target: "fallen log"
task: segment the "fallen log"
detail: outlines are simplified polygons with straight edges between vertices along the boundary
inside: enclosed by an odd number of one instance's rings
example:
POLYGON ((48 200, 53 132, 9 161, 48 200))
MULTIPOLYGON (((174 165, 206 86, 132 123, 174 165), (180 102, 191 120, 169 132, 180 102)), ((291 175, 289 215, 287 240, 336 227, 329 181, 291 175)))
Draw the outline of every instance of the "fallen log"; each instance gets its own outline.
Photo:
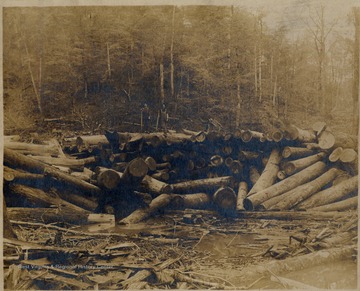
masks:
POLYGON ((244 206, 244 201, 247 196, 248 191, 248 187, 246 182, 240 182, 239 185, 237 199, 236 210, 243 211, 247 210, 246 209, 244 206))
POLYGON ((306 200, 300 203, 295 209, 307 209, 328 204, 337 201, 351 193, 357 190, 358 186, 358 176, 355 176, 338 184, 315 194, 306 200))
POLYGON ((281 157, 278 149, 273 149, 271 153, 268 161, 265 167, 265 168, 257 181, 250 191, 249 190, 248 196, 254 195, 256 193, 269 187, 274 184, 277 178, 277 174, 279 170, 279 164, 281 160, 281 157))
POLYGON ((34 159, 53 166, 61 166, 70 168, 72 170, 78 171, 82 171, 84 170, 84 166, 91 164, 98 162, 97 161, 96 157, 90 157, 82 159, 78 159, 58 158, 42 156, 32 156, 30 157, 34 159))
POLYGON ((212 189, 232 185, 234 181, 232 176, 223 176, 225 177, 211 178, 203 179, 188 181, 172 184, 174 194, 175 193, 185 193, 183 194, 195 193, 204 191, 208 191, 212 189))
POLYGON ((345 171, 344 171, 340 174, 333 180, 332 185, 333 186, 334 186, 346 180, 351 178, 352 176, 348 173, 345 171))
POLYGON ((228 210, 235 210, 236 208, 237 201, 236 194, 232 188, 228 187, 221 187, 215 192, 213 196, 213 200, 214 204, 218 209, 227 211, 228 210))
POLYGON ((265 134, 260 132, 249 130, 244 130, 241 134, 241 138, 243 142, 247 143, 254 139, 262 141, 266 140, 266 138, 265 134))
POLYGON ((87 168, 83 168, 85 169, 81 172, 72 172, 71 175, 74 176, 79 179, 83 180, 87 182, 91 182, 95 174, 94 172, 87 168))
POLYGON ((258 158, 259 158, 260 154, 258 152, 244 151, 240 151, 238 155, 238 157, 239 161, 243 161, 254 160, 258 158))
POLYGON ((155 171, 157 169, 157 165, 155 159, 152 157, 149 156, 144 159, 144 160, 147 165, 149 170, 151 171, 155 171))
POLYGON ((173 192, 173 186, 166 183, 158 180, 150 176, 146 175, 141 182, 141 186, 149 192, 153 194, 158 195, 165 193, 167 194, 173 192))
POLYGON ((284 137, 283 133, 279 130, 274 129, 271 134, 271 139, 276 142, 280 142, 284 137))
POLYGON ((4 148, 4 164, 14 168, 18 168, 34 173, 43 174, 51 177, 63 183, 68 186, 71 186, 82 191, 86 193, 93 194, 100 194, 101 190, 100 188, 68 174, 62 172, 54 167, 46 165, 45 163, 38 161, 12 150, 4 148))
POLYGON ((172 198, 173 197, 169 194, 161 194, 161 195, 152 200, 152 201, 148 206, 148 207, 138 209, 125 218, 124 218, 117 223, 121 224, 134 224, 140 222, 159 211, 160 210, 165 207, 171 202, 172 198))
POLYGON ((206 135, 203 131, 197 132, 191 130, 183 129, 181 130, 186 134, 191 136, 191 140, 194 141, 198 142, 200 143, 205 141, 206 139, 206 135))
POLYGON ((83 209, 93 212, 97 209, 98 205, 98 203, 83 196, 84 195, 75 194, 71 192, 63 191, 58 191, 57 193, 61 199, 62 199, 83 209))
POLYGON ((349 168, 351 173, 356 174, 358 173, 358 156, 357 152, 353 149, 351 149, 347 148, 342 151, 340 155, 340 161, 344 163, 345 166, 349 168))
POLYGON ((9 220, 18 220, 30 222, 30 221, 37 222, 41 222, 46 224, 55 223, 59 223, 64 222, 78 225, 86 223, 89 214, 85 212, 83 213, 79 212, 75 212, 66 208, 36 208, 14 207, 7 207, 9 220))
POLYGON ((282 152, 282 157, 285 158, 300 158, 305 157, 311 155, 315 153, 314 151, 307 148, 295 147, 285 146, 282 152))
POLYGON ((23 185, 19 185, 13 184, 14 185, 9 185, 9 189, 11 193, 17 195, 21 197, 35 206, 42 207, 48 207, 55 206, 61 208, 65 208, 76 213, 89 213, 88 211, 64 200, 58 197, 53 197, 49 195, 43 191, 39 189, 33 188, 23 185))
POLYGON ((328 161, 335 163, 333 162, 337 162, 340 158, 341 154, 343 150, 343 148, 341 147, 337 147, 337 148, 333 150, 331 154, 330 154, 328 159, 330 160, 328 161))
POLYGON ((44 176, 41 174, 35 174, 26 172, 22 172, 17 170, 12 169, 4 165, 3 170, 3 177, 4 181, 9 182, 24 183, 29 184, 40 184, 44 182, 44 176))
POLYGON ((6 142, 5 140, 4 147, 4 148, 17 151, 18 152, 25 154, 40 155, 46 155, 57 156, 59 155, 59 151, 56 145, 46 145, 34 144, 19 142, 6 142))
POLYGON ((328 204, 312 208, 306 210, 309 211, 321 211, 325 212, 334 211, 344 211, 352 209, 357 209, 358 205, 358 197, 356 196, 344 200, 328 204))
POLYGON ((297 140, 301 142, 310 143, 316 142, 317 139, 315 133, 311 130, 305 130, 297 127, 293 125, 291 125, 287 127, 286 130, 288 134, 291 138, 291 140, 297 140))
POLYGON ((305 145, 307 149, 312 150, 325 150, 317 143, 303 143, 304 147, 305 145))
POLYGON ((293 189, 278 196, 272 198, 262 203, 261 205, 263 209, 276 210, 287 210, 294 207, 299 203, 310 197, 313 194, 318 192, 323 187, 329 183, 338 175, 343 171, 333 168, 332 168, 320 176, 313 180, 305 184, 299 186, 293 189))
POLYGON ((246 198, 249 201, 245 204, 249 206, 249 210, 253 209, 258 206, 262 203, 269 199, 279 195, 297 187, 298 186, 307 182, 322 174, 325 170, 326 166, 324 162, 319 161, 305 169, 277 183, 246 198))
POLYGON ((251 166, 249 169, 249 177, 252 184, 253 185, 255 185, 258 180, 260 177, 260 175, 256 167, 255 166, 251 166))
POLYGON ((96 167, 95 169, 97 184, 100 186, 110 190, 117 188, 121 182, 121 179, 123 175, 121 172, 115 171, 115 170, 102 167, 96 167))
POLYGON ((169 172, 167 171, 158 171, 151 175, 152 178, 162 181, 168 181, 170 177, 169 172))
POLYGON ((336 134, 326 130, 322 132, 318 139, 319 139, 319 144, 320 148, 326 150, 328 149, 340 147, 347 148, 357 149, 358 145, 358 140, 357 136, 355 136, 343 133, 336 133, 336 134))
POLYGON ((299 159, 297 160, 289 161, 284 164, 283 169, 288 176, 300 171, 319 161, 320 161, 326 157, 326 153, 321 152, 317 154, 299 159))
POLYGON ((103 145, 109 145, 109 142, 105 135, 92 135, 90 136, 81 136, 77 137, 76 141, 76 145, 78 149, 79 153, 80 152, 91 149, 93 147, 99 147, 99 150, 102 146, 103 145))
POLYGON ((212 202, 211 198, 208 194, 204 193, 196 193, 192 194, 181 194, 183 195, 175 194, 171 194, 173 195, 173 199, 171 203, 172 206, 176 209, 188 209, 186 208, 195 209, 207 209, 212 202))

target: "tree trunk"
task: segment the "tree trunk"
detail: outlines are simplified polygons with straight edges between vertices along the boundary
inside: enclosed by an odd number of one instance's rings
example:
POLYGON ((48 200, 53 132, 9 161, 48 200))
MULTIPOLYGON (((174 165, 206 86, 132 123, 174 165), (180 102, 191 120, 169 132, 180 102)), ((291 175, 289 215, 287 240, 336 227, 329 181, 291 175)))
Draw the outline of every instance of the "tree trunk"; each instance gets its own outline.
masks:
POLYGON ((160 84, 160 102, 163 103, 165 102, 165 98, 164 85, 164 66, 162 61, 159 66, 160 83, 159 86, 160 84))
POLYGON ((341 199, 354 191, 356 191, 358 186, 358 176, 355 176, 338 184, 329 188, 319 192, 313 195, 308 199, 299 204, 295 209, 307 209, 316 207, 331 203, 341 199))
POLYGON ((322 160, 326 157, 326 153, 320 153, 300 159, 292 161, 286 162, 284 166, 283 167, 284 170, 287 175, 291 175, 304 169, 317 162, 322 160))
POLYGON ((352 209, 357 209, 358 205, 358 196, 354 196, 356 197, 349 198, 341 201, 328 204, 312 208, 306 210, 309 211, 321 211, 325 212, 334 211, 344 211, 352 209))
POLYGON ((282 157, 285 158, 300 158, 308 156, 313 154, 316 153, 312 150, 306 149, 308 148, 295 147, 285 146, 282 152, 282 157))
POLYGON ((39 207, 45 207, 56 206, 62 208, 68 209, 76 213, 89 213, 89 212, 75 205, 57 197, 53 197, 49 195, 43 191, 39 189, 33 188, 23 185, 9 185, 9 189, 13 194, 18 195, 33 204, 39 207))
POLYGON ((240 182, 239 185, 237 199, 236 210, 241 211, 242 211, 246 210, 244 206, 244 200, 247 196, 248 192, 248 187, 246 182, 240 182))
POLYGON ((234 210, 236 209, 237 201, 236 194, 232 188, 228 187, 221 187, 214 193, 213 198, 214 205, 220 209, 221 210, 234 210))
POLYGON ((269 187, 274 184, 277 178, 277 174, 279 170, 279 165, 281 158, 280 154, 278 149, 273 149, 271 153, 268 161, 259 179, 258 180, 249 192, 247 196, 250 196, 256 193, 269 187))
POLYGON ((323 187, 332 181, 335 177, 341 173, 341 171, 335 168, 332 168, 320 176, 313 180, 305 184, 299 186, 294 189, 266 201, 261 204, 262 208, 272 210, 287 210, 294 207, 299 203, 303 201, 308 198, 315 193, 317 193, 323 187))
POLYGON ((119 224, 134 224, 140 222, 144 220, 153 214, 154 214, 163 208, 167 206, 171 202, 172 198, 173 197, 169 194, 161 194, 161 195, 152 200, 148 207, 144 208, 141 208, 136 210, 127 217, 119 221, 119 224))
POLYGON ((141 182, 141 187, 153 194, 158 195, 165 193, 166 194, 171 193, 173 192, 173 188, 172 185, 170 185, 161 181, 158 180, 150 176, 146 175, 141 182))
POLYGON ((19 152, 24 154, 39 155, 45 155, 58 156, 59 152, 58 148, 54 145, 45 145, 35 144, 20 142, 6 142, 5 140, 4 147, 5 148, 18 151, 19 152))
POLYGON ((231 176, 223 176, 223 177, 194 180, 177 183, 172 185, 173 187, 173 192, 176 193, 196 193, 200 191, 204 191, 212 189, 215 189, 220 187, 229 186, 233 184, 233 177, 231 176))
POLYGON ((320 161, 303 170, 277 183, 263 190, 256 193, 249 197, 248 195, 247 200, 249 200, 246 205, 251 205, 251 209, 259 206, 263 202, 288 191, 293 189, 300 185, 301 185, 317 177, 321 174, 325 172, 326 164, 320 161))
POLYGON ((23 221, 30 222, 40 222, 46 224, 55 223, 59 223, 63 222, 78 225, 86 223, 89 214, 85 212, 75 212, 66 208, 35 208, 13 207, 7 207, 9 220, 23 221))

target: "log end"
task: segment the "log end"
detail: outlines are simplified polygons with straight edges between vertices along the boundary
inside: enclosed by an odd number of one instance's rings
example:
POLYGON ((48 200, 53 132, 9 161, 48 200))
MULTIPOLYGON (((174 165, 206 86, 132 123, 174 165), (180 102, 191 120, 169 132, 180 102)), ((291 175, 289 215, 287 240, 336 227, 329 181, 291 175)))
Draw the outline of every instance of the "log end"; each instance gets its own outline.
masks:
POLYGON ((233 189, 229 187, 222 187, 217 190, 214 195, 213 198, 214 203, 221 209, 224 210, 235 210, 236 208, 237 200, 236 195, 233 189))

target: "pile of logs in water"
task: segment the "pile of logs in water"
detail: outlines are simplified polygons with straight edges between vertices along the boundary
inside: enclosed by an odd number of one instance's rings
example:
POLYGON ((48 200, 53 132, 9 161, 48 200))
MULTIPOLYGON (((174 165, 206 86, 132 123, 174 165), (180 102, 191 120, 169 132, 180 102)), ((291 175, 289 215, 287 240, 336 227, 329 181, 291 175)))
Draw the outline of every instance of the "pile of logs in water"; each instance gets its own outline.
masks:
POLYGON ((266 134, 250 130, 241 130, 225 134, 217 131, 201 132, 190 131, 159 133, 131 133, 107 132, 103 135, 82 136, 61 139, 60 143, 53 139, 46 144, 30 143, 20 142, 18 136, 5 136, 4 167, 5 195, 7 206, 12 206, 10 217, 34 219, 41 216, 42 221, 49 222, 61 220, 78 224, 87 220, 90 213, 102 213, 115 214, 118 223, 124 224, 137 223, 154 214, 161 214, 163 209, 214 209, 227 216, 235 215, 241 212, 264 210, 301 210, 322 212, 329 211, 341 211, 357 208, 357 137, 344 134, 333 133, 324 123, 318 122, 310 129, 304 130, 292 125, 281 126, 276 130, 266 134))

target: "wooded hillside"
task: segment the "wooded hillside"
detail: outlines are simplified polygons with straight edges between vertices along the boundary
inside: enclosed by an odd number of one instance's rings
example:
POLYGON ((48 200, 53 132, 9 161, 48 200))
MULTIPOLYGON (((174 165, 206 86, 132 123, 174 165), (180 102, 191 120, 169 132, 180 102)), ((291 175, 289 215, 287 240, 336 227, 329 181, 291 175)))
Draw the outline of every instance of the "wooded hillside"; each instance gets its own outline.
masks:
MULTIPOLYGON (((339 126, 338 121, 350 122, 353 105, 352 93, 353 73, 353 40, 336 32, 340 22, 327 23, 324 19, 327 10, 321 5, 311 12, 308 23, 302 24, 307 32, 295 41, 288 38, 291 31, 285 26, 270 30, 263 21, 264 15, 251 13, 237 7, 227 6, 118 6, 111 7, 9 7, 4 9, 4 90, 5 128, 10 130, 39 125, 44 118, 62 118, 76 122, 79 129, 86 130, 121 129, 128 124, 140 123, 140 109, 145 102, 149 105, 151 116, 151 126, 155 126, 158 110, 164 101, 170 114, 170 126, 203 130, 209 118, 215 118, 227 129, 250 123, 256 126, 271 126, 270 118, 288 119, 299 126, 307 126, 320 119, 335 127, 339 126)), ((350 131, 351 127, 345 126, 341 131, 350 131)))

